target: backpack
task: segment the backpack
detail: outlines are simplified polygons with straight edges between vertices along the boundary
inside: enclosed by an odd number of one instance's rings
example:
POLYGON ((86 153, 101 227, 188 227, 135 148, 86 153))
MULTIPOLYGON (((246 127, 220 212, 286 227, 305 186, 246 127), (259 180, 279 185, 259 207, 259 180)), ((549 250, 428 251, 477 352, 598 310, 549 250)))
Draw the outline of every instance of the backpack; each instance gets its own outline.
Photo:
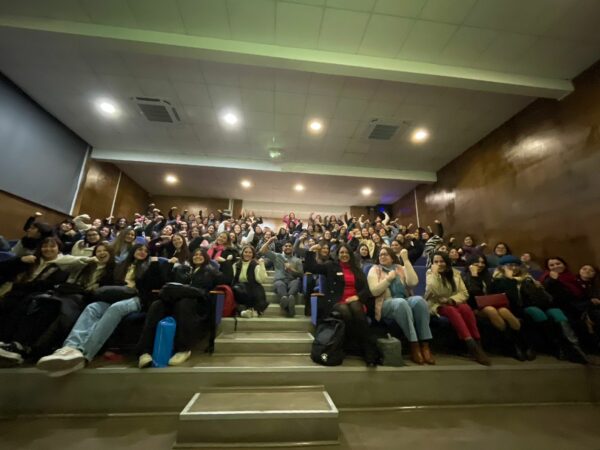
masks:
POLYGON ((232 289, 229 285, 219 285, 215 287, 215 290, 221 290, 225 292, 223 313, 222 317, 231 317, 235 315, 236 308, 236 304, 234 296, 234 293, 232 289))
POLYGON ((329 317, 322 320, 319 324, 316 329, 311 351, 311 359, 316 363, 327 366, 332 366, 341 365, 344 359, 345 355, 343 348, 344 347, 345 325, 343 321, 334 317, 329 317))

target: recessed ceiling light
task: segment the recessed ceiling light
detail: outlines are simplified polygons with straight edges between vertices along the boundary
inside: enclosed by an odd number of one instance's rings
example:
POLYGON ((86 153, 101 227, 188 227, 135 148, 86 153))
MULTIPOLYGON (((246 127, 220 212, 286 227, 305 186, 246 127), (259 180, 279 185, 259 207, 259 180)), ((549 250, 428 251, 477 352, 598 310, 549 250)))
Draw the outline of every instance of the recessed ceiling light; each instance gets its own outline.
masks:
POLYGON ((301 184, 297 184, 294 186, 294 190, 300 192, 304 191, 305 187, 301 184))
POLYGON ((362 195, 367 196, 371 195, 372 193, 372 189, 368 187, 366 187, 362 189, 362 195))
POLYGON ((269 152, 270 158, 275 159, 280 158, 282 154, 280 150, 278 149, 270 149, 269 152))
POLYGON ((226 124, 231 125, 236 125, 239 121, 239 119, 237 115, 231 112, 228 112, 223 115, 223 120, 226 124))
POLYGON ((175 176, 170 174, 165 176, 165 182, 169 184, 175 184, 178 182, 178 178, 175 176))
POLYGON ((420 128, 416 130, 415 130, 412 135, 412 141, 418 143, 423 142, 427 140, 429 136, 429 132, 425 129, 424 128, 420 128))
POLYGON ((118 114, 118 110, 115 104, 111 101, 102 99, 102 100, 97 100, 96 105, 98 109, 103 115, 110 116, 114 116, 118 114))
POLYGON ((311 120, 308 126, 310 131, 315 133, 321 131, 323 126, 322 122, 318 120, 311 120))
POLYGON ((241 186, 245 188, 249 188, 253 185, 252 184, 249 180, 242 180, 241 182, 241 186))

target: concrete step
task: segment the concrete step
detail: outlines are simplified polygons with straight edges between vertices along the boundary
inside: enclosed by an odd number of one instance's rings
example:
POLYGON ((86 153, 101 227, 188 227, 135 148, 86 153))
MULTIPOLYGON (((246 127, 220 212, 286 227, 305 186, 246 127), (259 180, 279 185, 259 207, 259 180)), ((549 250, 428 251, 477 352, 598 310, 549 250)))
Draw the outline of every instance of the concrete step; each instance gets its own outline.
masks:
MULTIPOLYGON (((278 303, 270 303, 263 313, 263 317, 282 317, 285 315, 278 303)), ((300 316, 304 317, 304 305, 296 303, 295 307, 296 313, 296 317, 300 316)))
MULTIPOLYGON (((278 303, 277 293, 273 292, 266 291, 266 298, 268 303, 278 303)), ((296 305, 302 304, 303 306, 304 302, 304 298, 302 294, 297 294, 296 297, 296 305)))
POLYGON ((313 337, 309 332, 285 331, 240 331, 231 333, 223 333, 218 336, 215 341, 215 352, 220 353, 236 354, 259 353, 310 353, 313 337))
POLYGON ((201 448, 207 446, 224 445, 230 447, 237 445, 242 446, 263 446, 309 444, 313 445, 336 444, 338 440, 339 429, 338 422, 339 413, 332 400, 322 386, 308 387, 279 387, 240 387, 207 389, 195 394, 179 416, 177 440, 173 448, 201 448))
MULTIPOLYGON (((299 331, 312 332, 314 328, 309 318, 302 315, 291 318, 280 316, 265 316, 257 318, 252 318, 246 319, 242 318, 238 318, 237 323, 237 331, 299 331)), ((234 318, 224 318, 221 323, 221 333, 232 333, 236 328, 234 318)))

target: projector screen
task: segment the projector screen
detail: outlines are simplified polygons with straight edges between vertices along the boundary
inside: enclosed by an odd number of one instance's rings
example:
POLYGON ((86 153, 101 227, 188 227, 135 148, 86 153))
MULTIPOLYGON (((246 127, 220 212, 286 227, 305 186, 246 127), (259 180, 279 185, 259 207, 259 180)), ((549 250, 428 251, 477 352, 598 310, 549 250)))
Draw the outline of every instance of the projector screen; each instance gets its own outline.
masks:
POLYGON ((9 80, 0 75, 0 189, 46 207, 69 214, 76 192, 88 145, 70 130, 45 111, 28 97, 9 80))

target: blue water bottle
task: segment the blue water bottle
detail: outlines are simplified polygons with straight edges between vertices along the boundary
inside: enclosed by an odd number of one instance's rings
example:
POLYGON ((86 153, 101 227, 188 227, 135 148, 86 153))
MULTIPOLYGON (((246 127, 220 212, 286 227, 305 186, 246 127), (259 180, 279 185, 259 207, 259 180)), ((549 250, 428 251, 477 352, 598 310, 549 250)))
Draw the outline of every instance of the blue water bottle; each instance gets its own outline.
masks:
POLYGON ((153 367, 167 367, 169 359, 170 359, 173 353, 176 328, 176 320, 172 317, 168 316, 161 320, 157 325, 152 356, 153 362, 153 367))

